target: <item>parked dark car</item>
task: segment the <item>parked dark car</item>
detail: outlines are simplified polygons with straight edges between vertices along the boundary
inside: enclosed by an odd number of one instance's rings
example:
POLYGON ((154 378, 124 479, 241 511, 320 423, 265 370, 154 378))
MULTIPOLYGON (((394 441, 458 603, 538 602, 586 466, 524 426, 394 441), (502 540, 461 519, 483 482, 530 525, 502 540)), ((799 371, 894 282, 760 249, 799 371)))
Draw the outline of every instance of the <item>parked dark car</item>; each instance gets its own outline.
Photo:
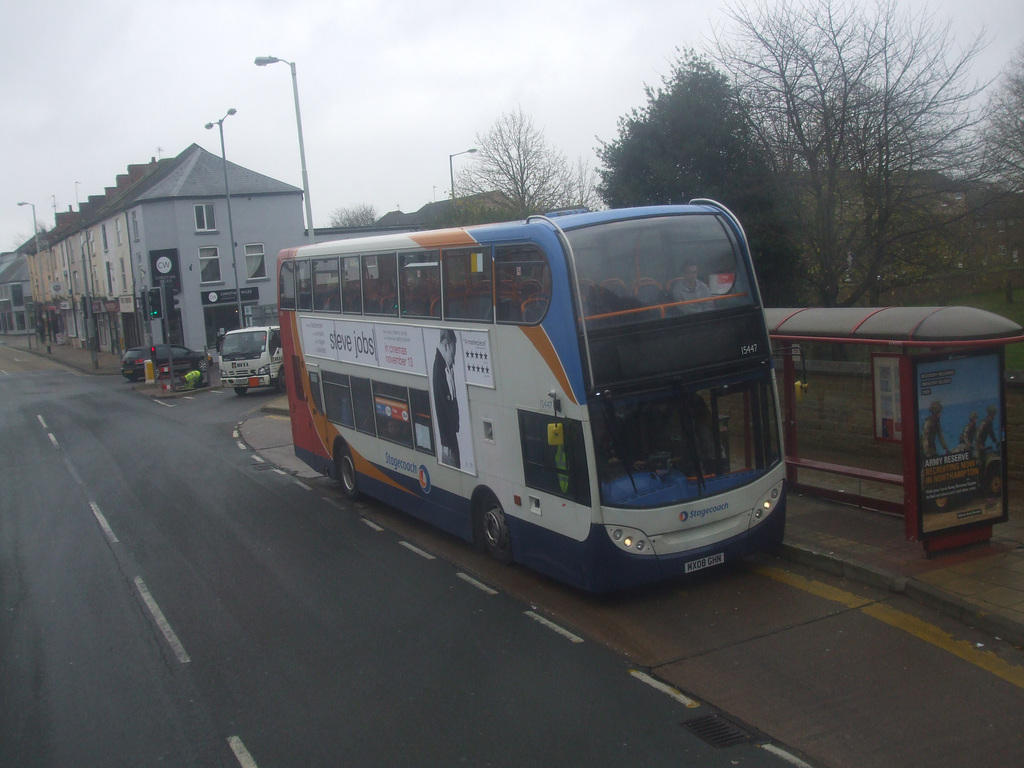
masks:
POLYGON ((122 376, 131 381, 138 381, 145 378, 145 362, 151 359, 154 363, 154 374, 159 375, 161 366, 167 366, 172 353, 176 371, 199 370, 206 376, 211 362, 210 356, 204 351, 195 351, 179 345, 158 344, 148 348, 134 348, 127 350, 122 359, 121 368, 122 376))
POLYGON ((145 378, 145 360, 150 359, 149 348, 138 347, 128 349, 122 357, 121 364, 121 373, 128 381, 139 381, 145 378))

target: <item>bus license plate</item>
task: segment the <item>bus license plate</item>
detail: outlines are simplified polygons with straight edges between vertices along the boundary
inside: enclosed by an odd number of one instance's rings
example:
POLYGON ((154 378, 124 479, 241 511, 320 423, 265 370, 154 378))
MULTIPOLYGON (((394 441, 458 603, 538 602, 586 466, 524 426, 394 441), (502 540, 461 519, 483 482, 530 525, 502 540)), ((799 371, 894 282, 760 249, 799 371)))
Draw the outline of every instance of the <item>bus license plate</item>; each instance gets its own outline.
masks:
POLYGON ((685 564, 685 573, 689 573, 724 563, 724 553, 717 553, 696 560, 690 561, 685 564))

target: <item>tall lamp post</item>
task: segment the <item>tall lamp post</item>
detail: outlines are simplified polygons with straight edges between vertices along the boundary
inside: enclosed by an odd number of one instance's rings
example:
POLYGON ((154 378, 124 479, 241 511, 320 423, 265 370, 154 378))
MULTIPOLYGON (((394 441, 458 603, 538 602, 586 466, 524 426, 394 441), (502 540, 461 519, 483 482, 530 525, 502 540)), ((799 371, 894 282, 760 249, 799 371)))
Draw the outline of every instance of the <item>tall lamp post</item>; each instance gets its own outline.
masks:
POLYGON ((205 124, 205 128, 210 130, 216 125, 219 130, 222 153, 224 179, 227 208, 232 268, 236 284, 236 303, 239 328, 244 327, 241 294, 241 283, 238 275, 235 243, 231 210, 226 157, 223 128, 223 122, 228 117, 237 113, 236 109, 230 108, 224 117, 216 121, 205 124))
POLYGON ((453 205, 453 211, 455 207, 455 191, 454 174, 453 157, 465 154, 469 154, 478 152, 476 148, 469 148, 469 149, 449 155, 450 167, 451 197, 453 205))
MULTIPOLYGON (((32 209, 33 223, 33 228, 37 269, 41 266, 40 260, 40 245, 39 240, 35 206, 33 203, 23 202, 17 202, 18 207, 29 205, 32 209)), ((31 337, 34 330, 34 326, 31 330, 27 328, 28 333, 29 347, 31 350, 31 337)), ((33 326, 35 319, 33 316, 33 326)), ((39 289, 42 289, 41 284, 39 289)))
POLYGON ((308 239, 311 244, 315 242, 308 177, 304 149, 303 135, 299 102, 299 95, 297 83, 296 63, 271 56, 262 56, 255 58, 254 63, 261 67, 280 62, 288 64, 291 70, 294 103, 297 127, 306 218, 308 239))

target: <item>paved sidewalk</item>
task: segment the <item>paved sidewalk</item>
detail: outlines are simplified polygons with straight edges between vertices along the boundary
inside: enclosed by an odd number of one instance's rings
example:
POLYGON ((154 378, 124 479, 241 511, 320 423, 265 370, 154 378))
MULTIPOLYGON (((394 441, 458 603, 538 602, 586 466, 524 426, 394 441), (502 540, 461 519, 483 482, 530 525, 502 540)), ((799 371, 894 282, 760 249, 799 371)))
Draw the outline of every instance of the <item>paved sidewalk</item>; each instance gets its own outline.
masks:
POLYGON ((91 350, 75 348, 70 341, 62 345, 41 343, 37 335, 29 336, 24 335, 0 334, 0 345, 29 351, 42 357, 46 357, 83 373, 99 375, 120 375, 120 356, 98 351, 95 362, 91 350))
MULTIPOLYGON (((1024 646, 1024 505, 1011 498, 1010 522, 994 526, 990 543, 927 557, 920 542, 905 541, 903 518, 792 493, 788 499, 787 531, 781 554, 793 561, 855 581, 901 593, 972 626, 1020 646, 1024 646)), ((265 451, 268 460, 298 475, 309 469, 293 455, 286 397, 282 395, 269 400, 260 414, 242 425, 242 438, 258 452, 265 451)), ((34 338, 31 351, 88 374, 119 374, 120 364, 116 356, 100 352, 95 366, 90 352, 66 346, 40 349, 34 338)), ((28 350, 26 337, 0 336, 0 344, 28 350)), ((179 393, 161 393, 156 385, 137 385, 137 389, 155 397, 179 393)), ((214 369, 211 380, 219 379, 214 369)))
MULTIPOLYGON (((51 360, 84 374, 103 376, 121 376, 121 356, 101 351, 96 353, 95 358, 90 350, 76 347, 70 343, 62 345, 39 343, 38 336, 31 337, 31 347, 28 336, 0 334, 0 345, 25 351, 51 360)), ((153 397, 173 397, 188 393, 183 390, 179 391, 167 390, 159 383, 137 382, 134 388, 153 397)), ((208 376, 210 386, 219 386, 219 368, 215 362, 211 367, 208 376)))

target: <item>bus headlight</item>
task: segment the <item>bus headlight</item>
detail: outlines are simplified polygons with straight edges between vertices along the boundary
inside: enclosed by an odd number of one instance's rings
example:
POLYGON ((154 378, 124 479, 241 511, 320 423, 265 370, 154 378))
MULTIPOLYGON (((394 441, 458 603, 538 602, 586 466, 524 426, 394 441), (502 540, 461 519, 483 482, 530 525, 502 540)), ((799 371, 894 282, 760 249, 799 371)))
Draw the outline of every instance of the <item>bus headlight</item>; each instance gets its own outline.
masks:
POLYGON ((604 526, 614 544, 620 549, 635 555, 655 555, 654 549, 652 544, 642 531, 624 526, 604 526))
POLYGON ((759 498, 752 511, 751 526, 755 525, 760 522, 766 519, 780 502, 782 498, 783 481, 780 481, 767 491, 759 498))

